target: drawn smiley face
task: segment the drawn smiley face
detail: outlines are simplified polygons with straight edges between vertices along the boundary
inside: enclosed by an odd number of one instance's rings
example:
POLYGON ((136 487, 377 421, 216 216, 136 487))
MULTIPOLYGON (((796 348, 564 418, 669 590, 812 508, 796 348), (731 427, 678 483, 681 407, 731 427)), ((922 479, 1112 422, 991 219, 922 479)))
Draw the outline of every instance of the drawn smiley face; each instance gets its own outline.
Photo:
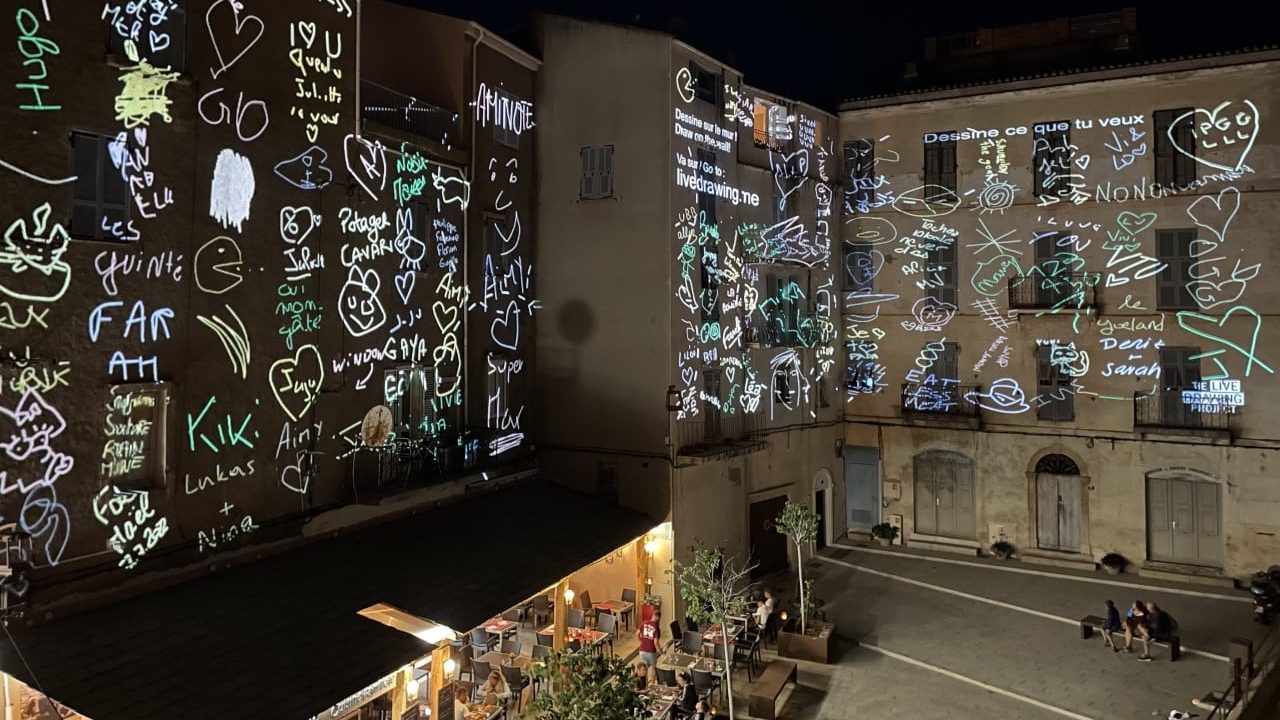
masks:
POLYGON ((239 285, 243 280, 242 268, 243 262, 241 250, 233 239, 225 236, 218 236, 205 243, 196 253, 193 264, 196 283, 198 288, 207 293, 220 295, 239 285))
POLYGON ((377 295, 381 280, 374 270, 361 271, 358 267, 351 267, 349 275, 340 292, 339 301, 339 313, 345 327, 353 337, 361 337, 381 327, 386 322, 386 314, 382 304, 377 295))
POLYGON ((1201 108, 1181 115, 1170 126, 1167 133, 1174 146, 1200 163, 1216 169, 1239 172, 1258 135, 1260 114, 1257 107, 1249 100, 1224 101, 1211 110, 1201 108), (1175 131, 1185 123, 1190 124, 1193 141, 1198 148, 1212 153, 1214 159, 1222 162, 1214 162, 1195 152, 1196 147, 1184 148, 1179 143, 1175 131))

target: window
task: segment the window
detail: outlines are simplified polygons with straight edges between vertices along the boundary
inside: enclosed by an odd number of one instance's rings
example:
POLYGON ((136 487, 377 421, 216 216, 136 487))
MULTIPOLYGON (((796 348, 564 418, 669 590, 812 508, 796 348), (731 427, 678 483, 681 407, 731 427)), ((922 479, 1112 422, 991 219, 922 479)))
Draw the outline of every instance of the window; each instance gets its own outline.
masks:
POLYGON ((718 294, 719 279, 718 260, 714 245, 707 243, 702 246, 701 253, 701 282, 702 294, 700 303, 701 307, 701 318, 703 323, 720 322, 720 310, 718 294))
POLYGON ((882 384, 885 369, 878 361, 878 343, 867 341, 854 341, 847 343, 845 382, 846 388, 850 394, 864 394, 876 392, 882 384))
POLYGON ((705 369, 703 373, 704 383, 704 390, 703 407, 705 422, 705 431, 707 439, 719 438, 721 430, 720 426, 721 414, 720 398, 721 386, 721 369, 705 369))
POLYGON ((116 384, 109 387, 105 403, 110 434, 103 447, 100 465, 100 477, 104 485, 112 485, 123 491, 161 490, 165 487, 167 476, 167 446, 170 382, 154 384, 116 384))
POLYGON ((774 390, 774 403, 788 405, 792 402, 793 394, 791 383, 791 372, 789 366, 785 366, 775 369, 773 378, 774 390))
POLYGON ((1069 137, 1069 123, 1065 121, 1037 123, 1033 139, 1034 185, 1034 194, 1038 197, 1065 197, 1070 195, 1071 190, 1069 182, 1071 175, 1072 150, 1069 137))
POLYGON ((928 253, 928 266, 926 274, 929 284, 926 291, 928 296, 935 300, 957 306, 957 263, 955 246, 958 240, 953 239, 950 243, 931 249, 928 253))
POLYGON ((1032 231, 1032 240, 1034 252, 1035 271, 1029 281, 1034 289, 1034 300, 1037 307, 1052 307, 1069 294, 1068 290, 1070 283, 1066 266, 1057 259, 1057 248, 1061 234, 1056 231, 1032 231))
MULTIPOLYGON (((716 181, 716 157, 714 152, 701 149, 697 151, 699 166, 698 171, 704 180, 708 188, 713 188, 716 181)), ((702 216, 702 222, 710 227, 717 224, 716 209, 716 197, 714 192, 697 192, 697 204, 702 216)))
POLYGON ((504 231, 504 220, 499 216, 486 213, 483 239, 484 265, 485 271, 497 277, 505 276, 508 268, 507 258, 503 253, 505 249, 506 239, 504 231))
POLYGON ((874 141, 869 139, 858 139, 844 143, 844 160, 847 177, 846 188, 846 196, 849 209, 855 212, 867 212, 874 197, 874 164, 874 141))
POLYGON ((953 380, 959 379, 958 343, 950 342, 944 342, 942 352, 935 361, 930 371, 937 377, 953 380))
MULTIPOLYGON (((520 135, 516 130, 506 127, 495 117, 493 124, 494 140, 498 143, 511 149, 518 150, 520 145, 520 135)), ((518 108, 527 105, 526 101, 518 98, 500 88, 491 88, 491 90, 498 99, 497 108, 507 107, 518 108)))
POLYGON ((1202 379, 1200 370, 1199 359, 1200 351, 1198 347, 1165 346, 1160 349, 1161 386, 1166 389, 1173 390, 1189 389, 1202 379))
POLYGON ((613 191, 612 167, 613 163, 613 145, 608 145, 582 147, 580 152, 581 166, 581 174, 580 195, 581 199, 600 199, 612 197, 613 191))
POLYGON ((419 436, 425 431, 424 422, 426 420, 430 394, 434 393, 434 370, 413 366, 388 369, 384 373, 383 387, 384 395, 384 402, 391 411, 394 424, 393 428, 397 436, 419 436))
POLYGON ((1196 142, 1193 132, 1194 108, 1180 108, 1155 111, 1153 118, 1155 130, 1154 134, 1155 158, 1155 184, 1162 187, 1177 188, 1183 187, 1196 180, 1196 142))
POLYGON ((692 76, 696 99, 710 103, 718 108, 722 105, 723 84, 720 79, 720 75, 702 68, 692 61, 689 66, 692 76))
POLYGON ((183 7, 174 7, 169 3, 119 3, 113 8, 109 3, 104 12, 104 18, 110 26, 108 33, 108 52, 123 58, 127 58, 125 47, 126 36, 135 45, 140 59, 145 58, 154 67, 180 71, 185 70, 186 13, 183 7), (129 8, 137 8, 132 15, 129 8))
MULTIPOLYGON (((956 140, 951 140, 930 142, 924 143, 924 184, 938 186, 948 189, 954 193, 957 187, 956 176, 956 140)), ((955 136, 954 131, 947 131, 937 135, 955 136)))
POLYGON ((72 236, 84 239, 114 241, 116 236, 107 231, 114 225, 128 221, 129 190, 121 172, 112 161, 110 147, 115 138, 75 131, 72 135, 73 170, 78 179, 74 183, 70 232, 72 236))
POLYGON ((1054 345, 1041 345, 1036 348, 1038 397, 1037 417, 1042 420, 1057 421, 1069 421, 1074 419, 1072 379, 1060 362, 1055 362, 1054 345))
POLYGON ((852 292, 871 292, 874 287, 874 278, 878 271, 875 260, 877 252, 869 245, 845 243, 843 245, 844 259, 844 290, 852 292))
POLYGON ((1163 310, 1185 310, 1198 309, 1198 304, 1187 286, 1191 280, 1190 271, 1192 263, 1191 246, 1197 236, 1194 229, 1156 230, 1157 253, 1159 260, 1166 265, 1157 276, 1157 308, 1163 310))
POLYGON ((786 106, 776 104, 760 99, 755 99, 753 106, 753 128, 754 144, 758 147, 780 150, 783 142, 790 140, 793 135, 791 128, 791 117, 786 106))

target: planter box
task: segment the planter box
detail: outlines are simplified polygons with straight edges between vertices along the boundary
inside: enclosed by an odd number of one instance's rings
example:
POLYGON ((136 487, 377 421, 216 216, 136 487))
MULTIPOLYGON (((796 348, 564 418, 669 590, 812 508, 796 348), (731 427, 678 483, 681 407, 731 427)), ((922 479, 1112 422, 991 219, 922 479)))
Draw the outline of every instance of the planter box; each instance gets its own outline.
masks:
POLYGON ((874 536, 876 543, 883 547, 891 546, 893 542, 893 538, 887 538, 878 536, 874 536))
POLYGON ((835 626, 831 623, 815 620, 808 622, 808 633, 802 635, 799 631, 799 624, 792 619, 778 634, 778 656, 826 664, 830 663, 833 653, 835 626))

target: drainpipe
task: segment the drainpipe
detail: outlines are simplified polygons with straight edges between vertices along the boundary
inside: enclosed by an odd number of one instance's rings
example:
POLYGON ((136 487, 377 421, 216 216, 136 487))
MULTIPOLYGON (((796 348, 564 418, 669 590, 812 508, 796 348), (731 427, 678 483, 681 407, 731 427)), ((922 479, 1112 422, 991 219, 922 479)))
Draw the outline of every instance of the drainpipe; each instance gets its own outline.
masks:
MULTIPOLYGON (((463 360, 461 369, 463 378, 463 422, 465 427, 469 420, 469 398, 472 392, 469 382, 470 355, 469 312, 464 308, 462 314, 463 352, 463 360)), ((479 34, 472 35, 470 71, 471 76, 467 95, 472 99, 476 97, 478 78, 477 64, 478 48, 486 34, 486 30, 472 22, 471 29, 479 34)), ((463 284, 469 288, 469 260, 472 250, 472 239, 469 231, 470 203, 463 219, 464 244, 463 263, 463 284)), ((477 158, 475 118, 473 112, 470 124, 470 135, 468 151, 469 174, 468 181, 473 182, 478 177, 476 167, 477 158)), ((465 120, 467 101, 465 97, 460 117, 465 120)))

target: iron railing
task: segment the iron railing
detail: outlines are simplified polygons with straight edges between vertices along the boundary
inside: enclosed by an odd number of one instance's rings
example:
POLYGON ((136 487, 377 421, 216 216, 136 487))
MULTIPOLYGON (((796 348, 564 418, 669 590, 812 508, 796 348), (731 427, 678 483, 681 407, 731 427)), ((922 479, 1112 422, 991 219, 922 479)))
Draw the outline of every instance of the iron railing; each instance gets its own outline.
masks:
POLYGON ((760 413, 748 413, 738 412, 732 415, 724 415, 717 412, 703 414, 701 419, 678 421, 677 426, 679 451, 706 449, 733 444, 749 440, 764 428, 760 413))
POLYGON ((1229 430, 1231 413, 1228 409, 1206 410, 1185 403, 1181 388, 1167 388, 1153 393, 1134 393, 1134 427, 1143 427, 1222 430, 1229 430))
POLYGON ((981 392, 981 385, 963 385, 945 380, 939 382, 911 383, 903 384, 901 394, 901 408, 904 416, 947 417, 979 418, 979 408, 970 398, 981 392))
MULTIPOLYGON (((1209 710, 1206 720, 1225 720, 1229 718, 1249 718, 1255 716, 1250 710, 1256 706, 1250 704, 1256 693, 1261 693, 1263 703, 1275 696, 1276 671, 1280 666, 1280 632, 1273 626, 1256 645, 1250 644, 1245 648, 1244 657, 1240 657, 1233 648, 1229 683, 1223 691, 1213 693, 1209 698, 1209 703, 1195 703, 1201 707, 1209 710)), ((1257 715, 1258 719, 1271 716, 1264 708, 1263 713, 1257 715)))
POLYGON ((1055 274, 1032 273, 1010 277, 1008 281, 1009 308, 1057 310, 1080 310, 1096 307, 1096 288, 1099 277, 1097 273, 1055 274))
POLYGON ((459 129, 459 114, 417 99, 413 97, 367 80, 361 80, 361 109, 362 117, 402 131, 416 135, 446 146, 464 144, 459 129))

